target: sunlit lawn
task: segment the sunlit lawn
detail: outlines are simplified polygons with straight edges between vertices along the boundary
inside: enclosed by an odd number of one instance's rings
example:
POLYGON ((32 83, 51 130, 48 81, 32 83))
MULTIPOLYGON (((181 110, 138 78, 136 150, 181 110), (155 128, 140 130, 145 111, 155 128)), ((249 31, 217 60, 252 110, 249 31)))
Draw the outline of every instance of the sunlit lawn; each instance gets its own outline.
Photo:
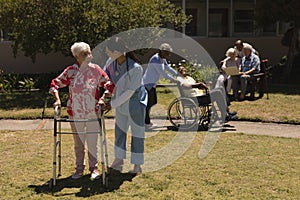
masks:
MULTIPOLYGON (((167 166, 162 166, 151 172, 146 171, 141 175, 134 177, 124 171, 120 173, 114 172, 110 175, 108 191, 103 187, 101 180, 91 181, 86 169, 86 176, 76 181, 71 180, 70 177, 74 171, 74 157, 72 136, 63 134, 62 153, 62 177, 58 180, 58 184, 54 189, 52 195, 47 182, 52 178, 53 140, 53 131, 36 131, 0 131, 0 141, 1 161, 0 182, 1 186, 0 199, 80 199, 84 198, 89 199, 298 199, 300 195, 299 189, 300 185, 300 160, 299 139, 291 139, 275 137, 222 133, 216 145, 206 158, 200 160, 197 156, 203 142, 206 132, 198 132, 190 147, 179 159, 167 166)), ((280 122, 300 123, 300 96, 298 92, 284 93, 275 91, 269 94, 269 99, 264 98, 253 101, 233 102, 230 109, 238 112, 239 119, 280 122)), ((0 118, 27 119, 41 118, 45 98, 48 99, 44 117, 53 118, 53 110, 51 106, 53 99, 46 94, 40 93, 17 93, 13 94, 0 94, 0 118)), ((188 134, 169 131, 161 131, 156 133, 146 132, 145 150, 146 154, 161 149, 171 142, 176 134, 188 134)), ((168 104, 175 98, 177 93, 176 88, 158 88, 158 104, 153 108, 152 117, 166 118, 168 104)), ((171 156, 175 152, 171 151, 165 155, 159 155, 156 159, 160 161, 171 156)), ((113 130, 108 130, 108 139, 113 142, 113 130)), ((110 163, 113 156, 111 151, 109 155, 110 163)), ((107 116, 112 117, 114 112, 110 112, 107 116)), ((65 107, 62 114, 66 115, 65 107)), ((131 167, 127 165, 127 170, 131 167)), ((145 170, 149 166, 144 166, 145 170)))
POLYGON ((232 102, 232 105, 230 106, 230 110, 237 111, 240 119, 247 120, 251 120, 269 122, 278 122, 291 123, 300 124, 300 95, 287 95, 274 93, 269 95, 269 99, 266 98, 266 96, 260 99, 254 101, 232 102))
MULTIPOLYGON (((89 180, 87 171, 87 176, 73 182, 69 177, 74 171, 74 164, 73 141, 71 135, 62 135, 62 157, 62 174, 52 196, 47 183, 52 176, 53 136, 52 131, 1 131, 0 142, 1 160, 0 185, 1 183, 0 199, 81 199, 85 197, 89 199, 297 199, 300 195, 299 185, 300 169, 300 162, 299 139, 291 139, 262 136, 255 136, 240 134, 222 134, 216 145, 206 158, 200 160, 197 156, 206 132, 198 132, 190 147, 180 158, 170 165, 153 172, 146 172, 136 177, 129 175, 125 172, 111 174, 109 185, 109 191, 105 191, 100 180, 94 181, 89 180)), ((146 153, 162 148, 173 139, 176 132, 168 131, 162 131, 153 136, 146 139, 145 147, 146 153)), ((113 132, 109 131, 108 136, 109 140, 113 140, 113 132)), ((109 155, 110 161, 113 156, 109 155)))
MULTIPOLYGON (((251 120, 269 122, 274 122, 293 123, 300 124, 300 89, 297 93, 298 88, 295 87, 292 92, 271 91, 269 95, 269 99, 266 98, 266 94, 263 98, 253 101, 233 102, 229 109, 232 111, 237 111, 238 115, 241 120, 251 120)), ((33 93, 24 93, 0 94, 0 119, 6 118, 17 119, 32 119, 41 118, 45 99, 47 99, 47 107, 44 113, 44 117, 49 118, 53 117, 53 111, 52 107, 53 102, 53 98, 46 93, 39 93, 35 92, 33 93)), ((150 113, 155 117, 166 117, 168 106, 178 93, 177 89, 173 87, 168 88, 157 88, 158 94, 158 104, 153 107, 153 111, 150 113)), ((106 116, 113 117, 113 113, 111 112, 106 116)), ((61 114, 66 115, 65 108, 61 114)), ((67 95, 63 94, 63 99, 66 99, 67 95)))

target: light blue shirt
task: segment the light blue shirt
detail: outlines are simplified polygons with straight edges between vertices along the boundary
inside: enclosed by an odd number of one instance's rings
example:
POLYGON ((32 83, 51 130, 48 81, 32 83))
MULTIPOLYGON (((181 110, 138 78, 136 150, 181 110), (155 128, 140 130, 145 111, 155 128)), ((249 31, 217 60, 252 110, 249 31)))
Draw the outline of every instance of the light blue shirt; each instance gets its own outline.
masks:
POLYGON ((167 59, 161 59, 158 53, 157 53, 151 57, 148 64, 147 68, 143 77, 143 81, 145 85, 145 87, 149 90, 156 85, 159 80, 161 77, 161 76, 169 80, 173 81, 176 79, 175 78, 167 73, 168 72, 176 77, 178 74, 174 69, 170 67, 166 60, 167 59))
POLYGON ((147 104, 147 92, 144 87, 142 82, 143 68, 137 63, 133 60, 127 57, 127 61, 123 62, 120 66, 117 61, 113 61, 109 60, 105 66, 105 71, 109 77, 114 83, 115 85, 114 94, 115 98, 117 98, 123 93, 127 90, 135 91, 134 95, 130 98, 133 100, 134 99, 138 101, 146 106, 147 104))

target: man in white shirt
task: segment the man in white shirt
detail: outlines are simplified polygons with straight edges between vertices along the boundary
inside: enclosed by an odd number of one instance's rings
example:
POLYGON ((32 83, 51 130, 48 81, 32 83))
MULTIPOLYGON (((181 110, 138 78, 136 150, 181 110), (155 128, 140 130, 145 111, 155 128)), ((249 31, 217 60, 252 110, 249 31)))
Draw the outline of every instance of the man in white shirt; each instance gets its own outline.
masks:
MULTIPOLYGON (((244 52, 243 50, 244 46, 248 46, 250 44, 240 41, 242 40, 237 40, 235 43, 234 47, 235 51, 236 49, 237 57, 241 59, 241 58, 245 56, 244 52)), ((252 47, 252 52, 257 55, 259 56, 259 53, 253 48, 252 47)))
POLYGON ((173 82, 178 83, 177 79, 173 77, 178 75, 176 71, 172 68, 169 65, 166 59, 170 58, 170 54, 172 51, 172 47, 168 44, 166 43, 162 43, 159 49, 159 52, 155 54, 151 57, 149 61, 148 66, 143 77, 143 82, 148 93, 148 103, 146 109, 145 126, 149 126, 153 125, 150 118, 150 113, 151 107, 157 104, 157 98, 156 87, 157 83, 161 77, 163 77, 173 82), (170 74, 166 73, 169 72, 170 74))

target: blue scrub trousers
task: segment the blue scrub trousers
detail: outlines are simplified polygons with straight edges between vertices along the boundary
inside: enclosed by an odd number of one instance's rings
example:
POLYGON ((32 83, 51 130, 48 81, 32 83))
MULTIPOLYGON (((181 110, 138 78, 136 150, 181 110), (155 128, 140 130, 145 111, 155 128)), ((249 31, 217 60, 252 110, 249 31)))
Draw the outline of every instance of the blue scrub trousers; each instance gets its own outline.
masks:
POLYGON ((145 129, 145 125, 144 123, 146 106, 142 104, 139 100, 135 98, 129 100, 129 101, 116 108, 116 112, 115 135, 115 148, 114 146, 115 157, 121 159, 126 159, 126 145, 127 133, 130 125, 131 129, 131 163, 133 164, 142 165, 144 162, 144 149, 145 129))

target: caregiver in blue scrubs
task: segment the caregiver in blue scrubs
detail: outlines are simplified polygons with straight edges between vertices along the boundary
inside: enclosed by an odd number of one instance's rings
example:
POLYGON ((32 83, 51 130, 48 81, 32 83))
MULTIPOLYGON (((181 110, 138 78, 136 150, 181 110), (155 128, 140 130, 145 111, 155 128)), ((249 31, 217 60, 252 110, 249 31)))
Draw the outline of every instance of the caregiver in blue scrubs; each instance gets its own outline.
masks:
POLYGON ((138 174, 142 172, 141 166, 144 162, 144 149, 145 127, 144 121, 147 102, 147 93, 142 83, 143 69, 134 53, 129 51, 124 42, 121 38, 116 37, 109 40, 105 50, 110 60, 105 67, 106 72, 115 85, 111 103, 112 108, 115 108, 115 145, 114 147, 115 159, 110 167, 115 169, 121 171, 126 157, 126 140, 129 127, 131 127, 131 163, 134 164, 133 170, 129 171, 132 173, 138 174))

